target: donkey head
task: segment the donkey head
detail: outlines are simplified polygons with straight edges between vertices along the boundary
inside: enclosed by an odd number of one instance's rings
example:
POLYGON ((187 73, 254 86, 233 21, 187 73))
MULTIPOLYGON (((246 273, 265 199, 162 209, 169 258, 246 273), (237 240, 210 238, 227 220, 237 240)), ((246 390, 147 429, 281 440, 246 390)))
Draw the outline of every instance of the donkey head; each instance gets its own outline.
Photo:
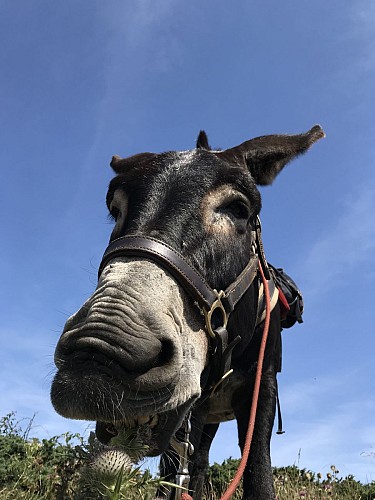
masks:
MULTIPOLYGON (((54 408, 64 417, 97 421, 97 436, 105 443, 122 428, 144 425, 149 431, 149 455, 162 453, 192 404, 201 396, 201 377, 209 360, 207 335, 199 308, 172 275, 160 265, 146 257, 132 256, 118 256, 107 261, 101 273, 96 290, 79 311, 69 318, 56 348, 55 361, 58 371, 53 382, 51 395, 54 408)), ((127 158, 113 157, 111 165, 116 175, 109 185, 106 205, 115 222, 110 241, 129 235, 156 238, 174 249, 216 290, 224 289, 237 278, 251 257, 254 224, 261 207, 261 199, 257 186, 270 184, 286 163, 305 151, 325 134, 318 125, 305 134, 264 136, 246 142, 234 148, 221 151, 210 150, 206 134, 201 131, 195 150, 160 154, 144 153, 127 158)), ((254 327, 257 304, 257 285, 255 282, 239 303, 228 324, 230 335, 235 326, 236 334, 254 327)), ((238 345, 237 350, 241 351, 245 346, 238 345)))

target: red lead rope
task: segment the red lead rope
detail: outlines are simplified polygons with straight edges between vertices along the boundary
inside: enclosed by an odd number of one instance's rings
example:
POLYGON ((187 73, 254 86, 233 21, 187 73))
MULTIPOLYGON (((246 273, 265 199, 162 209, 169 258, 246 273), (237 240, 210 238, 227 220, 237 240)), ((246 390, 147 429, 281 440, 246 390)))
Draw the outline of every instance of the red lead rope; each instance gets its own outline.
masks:
MULTIPOLYGON (((259 396, 260 386, 265 350, 269 331, 270 319, 270 296, 268 284, 261 265, 259 262, 259 268, 263 283, 266 305, 266 314, 262 339, 258 359, 256 375, 249 421, 244 447, 242 457, 237 471, 234 477, 226 491, 223 495, 220 500, 229 500, 234 493, 242 477, 248 460, 255 424, 256 415, 259 396)), ((191 496, 187 493, 183 493, 181 498, 184 500, 193 500, 191 496)))

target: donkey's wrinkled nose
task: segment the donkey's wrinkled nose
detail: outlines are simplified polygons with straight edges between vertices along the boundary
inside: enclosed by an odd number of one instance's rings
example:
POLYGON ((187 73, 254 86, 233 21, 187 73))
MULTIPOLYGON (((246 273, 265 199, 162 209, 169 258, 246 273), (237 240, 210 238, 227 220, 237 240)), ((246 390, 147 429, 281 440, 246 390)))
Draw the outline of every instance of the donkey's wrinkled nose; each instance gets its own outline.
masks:
POLYGON ((125 292, 112 284, 98 288, 94 294, 75 315, 68 319, 55 351, 55 363, 59 370, 79 370, 83 373, 88 370, 98 370, 126 383, 138 382, 140 390, 157 388, 173 384, 178 380, 182 364, 182 348, 179 338, 180 325, 171 305, 151 308, 148 297, 131 289, 125 292))
POLYGON ((91 329, 89 320, 79 332, 74 329, 63 333, 57 346, 55 354, 56 365, 60 370, 67 366, 79 369, 89 361, 93 361, 105 368, 111 369, 116 367, 126 375, 139 378, 147 374, 151 369, 155 375, 160 370, 159 378, 165 382, 172 382, 168 368, 179 362, 178 350, 172 338, 159 338, 149 335, 140 339, 129 334, 101 328, 91 329))

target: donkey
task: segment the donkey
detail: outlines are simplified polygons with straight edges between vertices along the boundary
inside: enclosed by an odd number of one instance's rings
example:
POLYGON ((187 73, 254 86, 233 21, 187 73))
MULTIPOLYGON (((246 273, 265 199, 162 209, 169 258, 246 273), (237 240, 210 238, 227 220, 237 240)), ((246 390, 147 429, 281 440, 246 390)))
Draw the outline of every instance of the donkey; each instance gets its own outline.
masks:
MULTIPOLYGON (((51 400, 57 412, 68 418, 96 421, 96 435, 105 444, 129 427, 148 429, 144 434, 150 457, 176 450, 186 417, 191 414, 192 430, 189 439, 194 448, 189 460, 190 488, 196 499, 201 498, 210 445, 220 422, 237 418, 239 445, 243 449, 248 420, 263 319, 262 295, 257 263, 262 262, 272 289, 273 280, 269 274, 261 243, 259 220, 261 197, 257 186, 270 185, 286 164, 304 152, 325 134, 319 125, 305 133, 297 135, 274 135, 258 137, 228 150, 211 150, 205 132, 200 132, 195 149, 182 152, 142 153, 124 159, 114 155, 111 165, 116 175, 109 185, 106 202, 115 226, 100 266, 97 289, 81 308, 68 319, 55 351, 55 363, 58 370, 52 383, 51 400)), ((274 420, 277 392, 276 375, 280 368, 281 350, 280 305, 273 285, 272 310, 251 453, 244 474, 243 499, 269 500, 275 497, 270 456, 270 439, 274 420)), ((168 478, 175 474, 178 464, 173 457, 162 461, 162 471, 168 478)))

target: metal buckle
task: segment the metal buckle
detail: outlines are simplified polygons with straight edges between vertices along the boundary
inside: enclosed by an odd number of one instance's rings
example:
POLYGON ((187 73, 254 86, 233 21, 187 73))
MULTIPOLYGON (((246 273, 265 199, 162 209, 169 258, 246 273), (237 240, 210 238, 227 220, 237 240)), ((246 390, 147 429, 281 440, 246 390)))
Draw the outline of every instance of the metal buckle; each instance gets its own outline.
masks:
POLYGON ((170 443, 173 448, 179 456, 179 467, 176 474, 175 479, 175 483, 177 486, 174 497, 176 500, 180 500, 182 497, 183 490, 188 490, 189 488, 190 477, 188 468, 189 458, 194 452, 194 448, 190 440, 191 424, 190 419, 191 413, 189 413, 185 421, 184 426, 184 437, 183 441, 178 441, 175 436, 173 436, 170 443))
POLYGON ((222 305, 221 299, 225 297, 225 293, 222 289, 219 293, 215 288, 214 293, 216 294, 217 298, 213 303, 209 311, 204 310, 204 313, 207 331, 212 338, 217 338, 213 330, 211 320, 213 313, 219 308, 222 313, 222 317, 223 321, 221 326, 226 328, 228 321, 228 315, 223 304, 222 305))

